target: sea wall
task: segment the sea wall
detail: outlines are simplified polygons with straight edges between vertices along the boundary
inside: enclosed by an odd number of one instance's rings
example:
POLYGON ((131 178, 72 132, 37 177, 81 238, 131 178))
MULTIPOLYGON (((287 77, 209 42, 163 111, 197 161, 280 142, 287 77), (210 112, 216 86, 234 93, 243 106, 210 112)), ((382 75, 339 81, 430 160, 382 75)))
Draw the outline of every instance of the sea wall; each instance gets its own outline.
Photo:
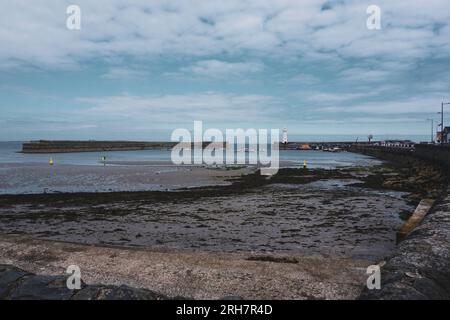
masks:
POLYGON ((349 146, 347 150, 354 152, 362 153, 389 160, 395 161, 399 159, 399 157, 408 158, 414 158, 428 161, 438 166, 439 166, 447 172, 450 172, 450 146, 429 145, 423 144, 418 144, 412 149, 406 148, 384 147, 354 144, 349 146))
MULTIPOLYGON (((177 142, 151 142, 129 141, 64 141, 37 140, 39 141, 34 141, 23 143, 22 148, 22 153, 58 153, 81 152, 112 151, 123 151, 140 150, 159 149, 157 150, 166 149, 170 149, 179 143, 177 142)), ((192 148, 194 144, 188 143, 180 143, 185 148, 192 148)), ((226 143, 216 142, 217 147, 224 147, 226 143)), ((210 144, 210 142, 203 142, 203 148, 210 144)))
POLYGON ((428 160, 441 166, 447 170, 445 171, 450 171, 450 146, 421 145, 420 144, 415 146, 414 153, 415 156, 422 159, 428 160))
MULTIPOLYGON (((442 190, 441 197, 421 223, 400 243, 392 256, 386 258, 385 264, 381 269, 381 290, 370 290, 365 287, 359 299, 390 299, 450 299, 450 186, 442 190)), ((450 170, 450 148, 441 146, 423 145, 416 145, 414 150, 374 147, 361 147, 353 146, 352 151, 360 152, 393 161, 405 160, 407 165, 407 159, 421 159, 441 168, 445 174, 447 183, 450 170)))
MULTIPOLYGON (((401 242, 393 255, 386 260, 386 264, 381 269, 381 290, 364 289, 359 299, 390 299, 450 299, 450 196, 447 196, 439 202, 425 218, 421 224, 401 242)), ((450 194, 450 186, 446 193, 450 194)))
POLYGON ((40 140, 38 141, 34 141, 23 143, 22 148, 22 153, 51 153, 74 152, 110 151, 140 150, 162 148, 171 148, 175 143, 151 142, 123 141, 56 141, 40 140))

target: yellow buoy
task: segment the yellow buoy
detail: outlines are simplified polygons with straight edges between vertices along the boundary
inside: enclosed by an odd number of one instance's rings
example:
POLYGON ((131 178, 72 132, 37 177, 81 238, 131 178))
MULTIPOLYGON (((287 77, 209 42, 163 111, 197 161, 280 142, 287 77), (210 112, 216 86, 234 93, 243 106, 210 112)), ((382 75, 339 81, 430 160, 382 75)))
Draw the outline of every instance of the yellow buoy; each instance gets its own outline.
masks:
POLYGON ((307 167, 307 162, 305 159, 303 163, 303 168, 306 169, 307 167))
POLYGON ((54 163, 53 158, 50 158, 49 161, 49 165, 52 166, 53 166, 54 163))

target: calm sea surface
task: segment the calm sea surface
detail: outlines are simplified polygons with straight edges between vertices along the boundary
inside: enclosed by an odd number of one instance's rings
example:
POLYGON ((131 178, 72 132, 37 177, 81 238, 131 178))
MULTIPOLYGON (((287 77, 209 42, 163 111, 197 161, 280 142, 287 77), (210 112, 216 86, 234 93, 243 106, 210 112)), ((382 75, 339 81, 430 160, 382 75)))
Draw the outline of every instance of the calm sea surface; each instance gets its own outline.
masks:
MULTIPOLYGON (((150 164, 155 161, 170 161, 171 150, 165 150, 120 151, 108 152, 92 152, 70 153, 42 154, 25 154, 21 153, 22 142, 0 142, 0 164, 48 164, 50 157, 54 160, 55 164, 74 165, 88 165, 92 166, 101 165, 101 158, 105 156, 108 163, 121 164, 126 165, 135 162, 135 163, 150 164)), ((305 159, 310 168, 333 168, 347 166, 357 166, 370 165, 378 162, 370 157, 362 155, 346 152, 333 153, 317 151, 280 150, 280 162, 287 161, 295 165, 302 164, 305 159)))

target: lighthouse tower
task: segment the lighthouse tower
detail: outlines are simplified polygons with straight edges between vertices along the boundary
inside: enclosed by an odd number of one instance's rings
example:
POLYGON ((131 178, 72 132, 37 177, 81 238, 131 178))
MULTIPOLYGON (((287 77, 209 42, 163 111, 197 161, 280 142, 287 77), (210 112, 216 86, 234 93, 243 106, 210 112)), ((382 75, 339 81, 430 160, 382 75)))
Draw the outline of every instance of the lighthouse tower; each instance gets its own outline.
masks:
POLYGON ((283 128, 282 135, 282 144, 286 144, 288 143, 287 128, 283 128))

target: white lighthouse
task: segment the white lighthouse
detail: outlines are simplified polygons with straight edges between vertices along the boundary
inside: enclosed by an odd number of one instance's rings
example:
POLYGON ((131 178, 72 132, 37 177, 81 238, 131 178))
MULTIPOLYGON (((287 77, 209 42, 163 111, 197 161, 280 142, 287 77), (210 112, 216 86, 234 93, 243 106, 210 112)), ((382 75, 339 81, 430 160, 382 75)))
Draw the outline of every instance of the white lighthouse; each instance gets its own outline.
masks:
POLYGON ((283 128, 282 133, 282 144, 287 144, 288 142, 287 128, 283 128))

